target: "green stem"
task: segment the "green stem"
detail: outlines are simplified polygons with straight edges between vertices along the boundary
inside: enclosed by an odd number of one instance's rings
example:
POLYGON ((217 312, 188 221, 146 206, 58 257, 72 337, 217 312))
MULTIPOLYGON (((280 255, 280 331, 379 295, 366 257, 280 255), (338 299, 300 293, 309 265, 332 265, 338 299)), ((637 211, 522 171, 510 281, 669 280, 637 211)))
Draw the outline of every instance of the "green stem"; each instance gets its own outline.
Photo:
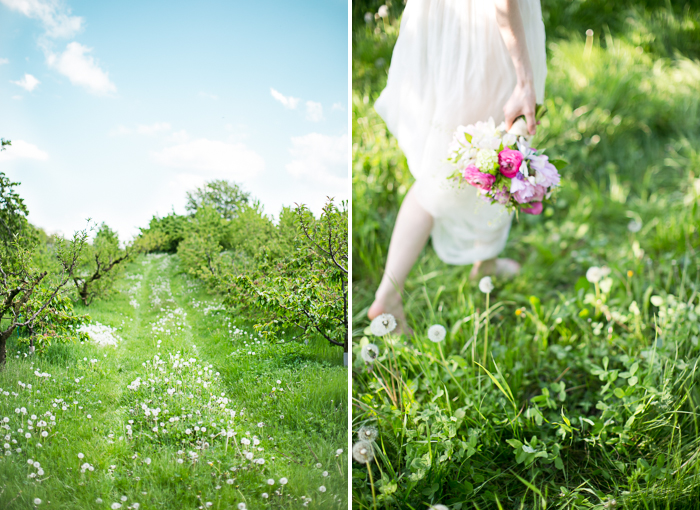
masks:
POLYGON ((487 352, 488 344, 489 310, 489 303, 490 293, 486 293, 486 316, 485 333, 485 337, 483 353, 483 366, 486 367, 487 365, 487 352))
POLYGON ((373 504, 374 510, 377 510, 376 497, 375 490, 373 482, 373 477, 371 467, 368 461, 367 463, 366 463, 370 479, 372 495, 373 499, 373 504))

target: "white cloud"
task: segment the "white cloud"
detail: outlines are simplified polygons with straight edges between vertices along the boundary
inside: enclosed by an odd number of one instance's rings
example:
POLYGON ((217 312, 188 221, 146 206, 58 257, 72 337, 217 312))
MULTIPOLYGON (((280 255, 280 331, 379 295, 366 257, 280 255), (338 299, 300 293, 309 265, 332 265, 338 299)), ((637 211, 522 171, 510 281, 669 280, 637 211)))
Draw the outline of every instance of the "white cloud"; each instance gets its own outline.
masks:
POLYGON ((71 37, 80 31, 83 25, 84 20, 80 17, 71 15, 71 10, 65 6, 58 0, 0 0, 0 2, 12 10, 17 11, 26 16, 33 19, 38 19, 42 24, 47 36, 53 38, 67 38, 71 37))
POLYGON ((220 141, 204 139, 198 139, 166 148, 158 152, 151 153, 154 160, 161 165, 175 169, 193 171, 205 178, 218 178, 238 180, 244 180, 264 170, 265 163, 262 157, 241 143, 228 143, 220 141))
POLYGON ((0 152, 0 161, 7 161, 15 159, 31 159, 45 161, 49 158, 48 154, 44 151, 40 149, 35 145, 21 140, 12 140, 12 144, 5 149, 4 151, 0 152))
POLYGON ((286 107, 284 108, 292 109, 296 109, 300 99, 289 96, 289 97, 283 95, 283 94, 272 88, 270 88, 271 93, 272 97, 281 103, 286 107))
POLYGON ((310 101, 306 101, 306 119, 314 122, 318 122, 323 120, 323 109, 321 103, 310 101))
POLYGON ((127 135, 132 134, 132 130, 123 125, 119 125, 114 129, 112 129, 109 133, 110 136, 116 136, 127 135))
POLYGON ((9 63, 9 59, 5 58, 0 58, 0 65, 8 64, 9 63))
POLYGON ((15 84, 21 87, 30 92, 34 90, 38 85, 40 81, 30 74, 25 74, 21 80, 15 81, 11 81, 11 83, 15 84))
POLYGON ((343 111, 345 111, 345 109, 342 104, 338 102, 339 103, 334 103, 332 107, 332 111, 338 110, 343 111))
POLYGON ((210 93, 203 92, 199 92, 199 96, 202 97, 208 98, 214 100, 218 100, 219 98, 218 96, 210 93))
POLYGON ((303 177, 310 178, 324 184, 336 186, 346 185, 349 174, 348 157, 348 135, 330 136, 317 133, 312 133, 304 136, 291 138, 292 144, 290 151, 293 160, 286 165, 286 170, 294 176, 299 178, 303 177))
POLYGON ((155 123, 151 125, 140 125, 135 129, 138 134, 150 135, 155 134, 162 131, 168 131, 171 129, 171 125, 165 121, 160 123, 155 123))
POLYGON ((12 96, 12 99, 15 100, 19 100, 23 99, 23 96, 19 95, 16 95, 12 96))
POLYGON ((84 87, 90 92, 97 95, 106 95, 116 92, 116 87, 109 79, 108 73, 102 70, 94 58, 89 53, 93 50, 76 42, 72 42, 67 45, 66 49, 62 54, 58 55, 49 52, 47 58, 47 64, 52 68, 56 69, 60 73, 68 77, 72 84, 84 87))
POLYGON ((117 136, 134 134, 134 133, 142 135, 153 135, 163 131, 167 131, 171 130, 171 125, 166 122, 157 122, 150 125, 138 125, 136 128, 132 129, 122 125, 117 126, 117 127, 109 132, 109 136, 117 136))
POLYGON ((167 137, 168 140, 173 142, 176 143, 182 143, 187 142, 190 138, 186 131, 184 130, 179 130, 181 131, 173 132, 171 136, 167 137))

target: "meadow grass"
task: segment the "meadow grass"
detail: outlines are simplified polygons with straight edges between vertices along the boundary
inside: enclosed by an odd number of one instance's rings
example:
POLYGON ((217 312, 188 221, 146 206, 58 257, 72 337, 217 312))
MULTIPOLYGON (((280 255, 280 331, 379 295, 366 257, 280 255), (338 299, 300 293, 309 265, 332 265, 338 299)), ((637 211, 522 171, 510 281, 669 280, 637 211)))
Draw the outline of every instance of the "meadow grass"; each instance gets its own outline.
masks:
POLYGON ((0 508, 125 508, 347 508, 347 373, 339 353, 316 341, 306 345, 287 339, 276 344, 260 340, 244 317, 231 317, 201 283, 180 272, 177 256, 147 255, 133 261, 110 298, 96 301, 89 308, 77 307, 77 312, 90 314, 93 323, 105 324, 120 340, 116 346, 88 343, 51 346, 45 356, 28 356, 11 343, 6 367, 0 374, 0 449, 0 508))
POLYGON ((697 51, 698 10, 666 4, 652 8, 623 3, 543 1, 548 38, 548 73, 545 104, 549 109, 532 144, 569 161, 558 195, 542 216, 515 219, 504 255, 522 262, 523 270, 514 280, 494 279, 495 287, 488 299, 468 277, 469 268, 444 265, 428 245, 409 276, 403 298, 414 337, 372 337, 365 316, 381 277, 391 231, 401 201, 412 182, 403 153, 371 106, 383 87, 402 8, 393 4, 389 19, 355 25, 353 37, 353 432, 372 426, 378 431, 371 464, 353 463, 353 508, 425 508, 440 503, 452 508, 696 508, 700 500, 697 365, 699 360, 700 276, 698 199, 700 195, 700 64, 697 51), (435 323, 446 327, 447 337, 440 343, 429 342, 426 330, 435 323), (381 354, 375 364, 362 361, 361 347, 376 343, 381 354), (611 270, 599 278, 587 272, 591 266, 611 270), (585 29, 596 29, 587 41, 585 29))

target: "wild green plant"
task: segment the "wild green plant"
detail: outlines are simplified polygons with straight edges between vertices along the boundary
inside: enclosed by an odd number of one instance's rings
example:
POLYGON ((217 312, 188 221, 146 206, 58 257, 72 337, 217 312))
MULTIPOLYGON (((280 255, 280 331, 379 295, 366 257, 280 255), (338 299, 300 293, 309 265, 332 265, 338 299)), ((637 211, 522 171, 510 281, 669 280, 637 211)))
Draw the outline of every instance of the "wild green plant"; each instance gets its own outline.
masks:
POLYGON ((428 246, 409 276, 403 298, 410 326, 417 333, 411 338, 389 334, 373 338, 365 315, 381 276, 396 212, 412 181, 403 153, 371 106, 383 87, 402 7, 390 4, 388 14, 354 24, 353 51, 353 428, 360 443, 364 426, 377 429, 370 462, 359 459, 353 469, 353 504, 358 508, 426 508, 440 504, 455 508, 693 508, 700 493, 697 456, 700 263, 699 159, 700 72, 696 51, 697 9, 676 4, 542 1, 548 40, 548 75, 545 102, 548 109, 533 143, 548 147, 571 163, 562 173, 562 190, 540 218, 522 217, 513 225, 504 255, 522 262, 522 273, 512 280, 495 279, 489 303, 465 268, 443 265, 428 246), (433 324, 447 328, 444 339, 435 344, 428 332, 433 324))

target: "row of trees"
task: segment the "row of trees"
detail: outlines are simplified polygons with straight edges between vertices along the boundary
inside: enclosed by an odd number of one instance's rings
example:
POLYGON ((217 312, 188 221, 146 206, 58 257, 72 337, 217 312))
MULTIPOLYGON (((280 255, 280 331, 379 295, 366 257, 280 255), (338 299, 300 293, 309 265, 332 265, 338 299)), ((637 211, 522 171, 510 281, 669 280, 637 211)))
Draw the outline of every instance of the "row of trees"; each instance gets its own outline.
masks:
MULTIPOLYGON (((97 296, 108 292, 119 270, 134 251, 120 247, 117 234, 104 224, 98 227, 89 225, 68 239, 57 236, 47 236, 42 230, 31 225, 27 219, 28 209, 17 191, 18 183, 12 181, 0 171, 0 366, 5 364, 7 340, 15 333, 18 339, 29 344, 31 352, 44 350, 53 343, 86 338, 77 328, 89 318, 74 311, 72 297, 87 305, 97 296), (92 230, 96 231, 93 241, 89 240, 92 230)), ((0 150, 4 150, 12 142, 1 139, 0 150)))
POLYGON ((255 319, 257 329, 267 338, 274 339, 293 333, 298 338, 318 336, 335 345, 342 346, 347 354, 348 340, 348 251, 348 216, 345 204, 338 206, 330 198, 318 219, 303 205, 282 209, 276 223, 264 213, 261 205, 236 185, 227 181, 215 180, 187 194, 187 215, 170 214, 164 217, 154 217, 147 228, 143 229, 137 242, 144 250, 178 253, 186 270, 225 296, 224 303, 233 310, 244 311, 255 319))
MULTIPOLYGON (((187 214, 154 217, 140 235, 126 246, 121 246, 116 232, 105 225, 89 225, 69 239, 47 235, 27 222, 28 209, 17 192, 17 184, 0 172, 0 366, 5 362, 7 340, 16 332, 20 341, 29 343, 31 350, 43 350, 53 343, 82 337, 77 328, 89 318, 74 312, 73 299, 87 306, 96 298, 107 296, 128 260, 143 252, 177 252, 186 271, 205 282, 214 291, 223 295, 225 304, 234 312, 244 312, 253 319, 260 333, 271 340, 293 333, 299 339, 312 336, 322 337, 332 344, 348 349, 348 254, 347 250, 348 216, 345 204, 338 206, 330 198, 318 219, 303 205, 282 209, 276 223, 264 213, 261 205, 237 185, 223 180, 212 181, 187 194, 187 214)), ((11 142, 2 139, 1 151, 11 142)))

